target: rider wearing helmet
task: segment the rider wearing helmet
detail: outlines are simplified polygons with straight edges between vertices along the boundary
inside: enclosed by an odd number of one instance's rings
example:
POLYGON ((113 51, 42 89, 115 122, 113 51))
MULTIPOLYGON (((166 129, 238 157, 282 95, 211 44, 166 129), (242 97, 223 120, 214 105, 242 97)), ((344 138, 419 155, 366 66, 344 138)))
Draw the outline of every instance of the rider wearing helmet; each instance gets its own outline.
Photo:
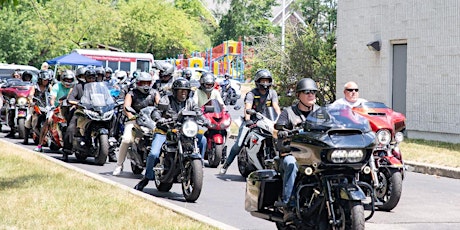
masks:
POLYGON ((273 107, 277 117, 281 113, 278 101, 278 96, 275 90, 269 89, 272 85, 273 79, 270 72, 265 69, 261 69, 256 72, 254 79, 257 87, 253 89, 247 93, 244 101, 245 105, 244 114, 245 121, 243 123, 240 127, 238 137, 231 149, 230 153, 224 164, 222 166, 220 172, 221 174, 225 174, 227 169, 241 150, 242 146, 239 145, 240 141, 238 140, 245 137, 242 137, 241 133, 244 126, 250 126, 254 125, 254 121, 251 119, 255 119, 255 115, 252 117, 246 113, 246 110, 253 109, 257 112, 261 113, 265 116, 270 118, 271 116, 270 111, 268 107, 273 107))
POLYGON ((291 197, 295 194, 292 194, 295 181, 298 170, 295 157, 290 154, 289 141, 287 138, 288 131, 292 130, 305 120, 309 113, 319 108, 316 104, 316 93, 318 90, 316 82, 310 78, 303 78, 296 84, 296 96, 299 102, 296 102, 291 106, 284 109, 281 113, 276 123, 275 127, 283 127, 278 131, 277 138, 278 138, 277 145, 277 149, 279 150, 280 162, 280 171, 283 182, 283 191, 281 201, 277 201, 273 204, 277 207, 285 209, 283 219, 287 222, 293 218, 291 197))
POLYGON ((184 69, 182 73, 182 77, 190 81, 192 76, 192 71, 190 69, 186 68, 187 69, 184 69))
POLYGON ((129 91, 124 98, 124 111, 128 120, 125 124, 121 143, 119 148, 119 152, 117 161, 117 165, 113 172, 113 176, 119 176, 123 169, 123 164, 127 155, 127 151, 129 147, 133 140, 132 130, 136 122, 136 118, 134 114, 126 110, 127 107, 132 107, 138 114, 141 109, 150 106, 154 106, 159 103, 160 97, 159 92, 152 88, 153 77, 148 73, 142 72, 138 74, 135 88, 129 91))
MULTIPOLYGON (((50 91, 49 83, 53 79, 49 71, 45 70, 41 70, 38 76, 37 84, 33 87, 29 95, 29 101, 32 101, 37 104, 37 100, 43 103, 47 102, 47 97, 50 91)), ((32 129, 32 125, 36 125, 38 117, 33 108, 33 104, 30 104, 29 111, 30 116, 29 116, 25 123, 25 134, 23 143, 28 145, 28 141, 30 130, 32 129)), ((41 152, 43 151, 41 146, 42 142, 39 142, 38 146, 33 150, 41 152)), ((45 106, 49 106, 48 104, 44 104, 45 106)), ((40 139, 43 140, 43 138, 40 139)))
POLYGON ((214 99, 218 100, 223 110, 225 110, 225 105, 219 92, 219 91, 214 88, 215 82, 215 78, 213 74, 209 72, 204 72, 201 77, 200 80, 200 88, 194 93, 193 98, 195 102, 200 107, 201 107, 209 101, 209 100, 214 99))
POLYGON ((97 67, 96 69, 95 67, 96 77, 97 77, 96 80, 97 82, 101 82, 105 80, 106 76, 106 73, 104 68, 102 67, 97 67))
MULTIPOLYGON (((154 179, 154 173, 153 168, 157 163, 162 145, 166 140, 166 134, 169 125, 165 124, 166 119, 175 117, 180 110, 197 111, 197 114, 201 114, 201 118, 207 126, 209 121, 205 119, 201 112, 201 108, 190 98, 188 96, 190 92, 191 88, 189 81, 183 78, 179 78, 173 82, 172 86, 173 94, 171 95, 165 95, 161 97, 158 108, 152 113, 152 117, 157 124, 157 128, 155 130, 155 135, 152 143, 150 152, 147 158, 145 175, 143 178, 134 188, 138 190, 142 191, 149 181, 154 179)), ((203 156, 206 146, 206 138, 202 135, 197 135, 199 142, 198 144, 203 156)))
POLYGON ((174 67, 171 63, 162 61, 163 62, 158 62, 156 63, 156 67, 159 71, 159 77, 160 79, 156 81, 153 88, 159 91, 161 96, 163 96, 167 94, 171 94, 171 90, 172 84, 174 80, 172 76, 174 72, 174 67))
POLYGON ((27 70, 23 72, 21 78, 23 82, 31 82, 33 77, 33 73, 31 71, 27 70))
POLYGON ((110 81, 112 79, 112 75, 113 71, 112 68, 108 67, 106 67, 105 70, 105 81, 110 81))
POLYGON ((78 81, 78 83, 86 82, 85 81, 85 72, 89 69, 86 67, 81 67, 77 69, 75 74, 78 81))

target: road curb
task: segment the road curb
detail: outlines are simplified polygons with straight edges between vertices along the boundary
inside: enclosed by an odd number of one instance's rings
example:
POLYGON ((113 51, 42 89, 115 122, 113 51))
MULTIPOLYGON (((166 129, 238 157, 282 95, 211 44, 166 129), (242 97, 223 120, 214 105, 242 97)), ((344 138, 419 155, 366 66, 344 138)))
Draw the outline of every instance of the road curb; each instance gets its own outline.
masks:
POLYGON ((408 167, 408 171, 412 171, 414 172, 427 174, 431 175, 435 175, 439 176, 452 178, 456 179, 460 179, 460 170, 459 168, 447 167, 442 166, 423 163, 414 162, 410 161, 404 161, 405 163, 408 167))
MULTIPOLYGON (((177 205, 173 204, 149 194, 139 191, 127 186, 111 180, 99 175, 82 169, 47 155, 28 149, 23 146, 19 145, 14 146, 23 149, 23 150, 41 157, 59 165, 68 169, 73 170, 87 176, 108 184, 112 185, 136 195, 145 199, 153 202, 158 205, 171 210, 175 212, 183 215, 195 220, 209 225, 215 227, 219 229, 223 229, 236 230, 237 228, 218 221, 198 213, 192 211, 177 205)), ((4 144, 12 144, 4 140, 0 139, 4 144)))

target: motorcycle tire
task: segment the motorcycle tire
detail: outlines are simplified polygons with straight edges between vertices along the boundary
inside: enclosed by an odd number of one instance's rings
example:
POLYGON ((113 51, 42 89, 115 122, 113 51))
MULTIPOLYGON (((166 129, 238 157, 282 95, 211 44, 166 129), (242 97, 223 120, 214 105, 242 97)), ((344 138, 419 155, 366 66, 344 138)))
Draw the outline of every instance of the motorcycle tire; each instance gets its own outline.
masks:
POLYGON ((105 164, 108 156, 109 150, 108 135, 104 134, 102 135, 100 135, 96 144, 97 144, 98 148, 98 154, 95 158, 95 162, 96 164, 101 166, 105 164))
POLYGON ((216 168, 220 163, 222 159, 223 155, 224 144, 213 144, 213 152, 208 155, 208 162, 210 167, 212 168, 216 168))
POLYGON ((360 201, 345 201, 341 203, 346 207, 342 207, 345 209, 345 221, 346 225, 344 229, 348 229, 363 230, 365 229, 365 223, 364 208, 360 201))
MULTIPOLYGON (((56 143, 52 142, 51 142, 49 147, 50 149, 50 150, 54 151, 58 151, 60 148, 56 143)), ((86 157, 85 158, 86 160, 86 157)))
POLYGON ((168 183, 160 182, 159 180, 155 180, 155 185, 158 191, 162 192, 166 192, 170 191, 170 190, 172 187, 173 183, 168 183))
POLYGON ((26 130, 25 125, 25 118, 22 118, 18 119, 18 127, 19 139, 24 139, 25 137, 25 132, 26 134, 25 128, 26 130))
POLYGON ((182 182, 182 189, 184 197, 187 202, 195 202, 199 197, 202 189, 203 181, 203 170, 202 163, 200 159, 192 159, 190 166, 185 169, 186 171, 185 173, 186 177, 182 182))
POLYGON ((131 167, 133 174, 138 175, 142 173, 143 169, 143 168, 138 166, 135 164, 131 162, 131 167))
POLYGON ((244 146, 241 151, 238 155, 237 161, 238 164, 238 168, 241 175, 242 176, 246 178, 251 172, 255 171, 255 168, 249 163, 246 149, 244 146))
POLYGON ((384 211, 390 211, 398 205, 402 192, 402 176, 401 172, 397 169, 388 169, 390 170, 383 169, 384 171, 379 171, 379 180, 383 186, 381 188, 377 188, 375 192, 378 199, 384 204, 376 206, 378 209, 384 211))

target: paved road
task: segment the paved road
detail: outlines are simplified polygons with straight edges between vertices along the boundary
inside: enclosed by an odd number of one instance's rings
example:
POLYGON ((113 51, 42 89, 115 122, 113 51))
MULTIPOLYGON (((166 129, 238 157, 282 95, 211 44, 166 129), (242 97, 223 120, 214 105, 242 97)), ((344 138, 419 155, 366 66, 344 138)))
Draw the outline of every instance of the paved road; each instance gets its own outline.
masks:
MULTIPOLYGON (((408 172, 403 184, 403 194, 399 204, 392 212, 378 212, 366 224, 367 229, 442 229, 460 229, 460 191, 460 180, 408 172)), ((229 169, 226 175, 219 175, 217 169, 211 168, 204 168, 204 186, 200 198, 194 203, 186 203, 183 198, 180 184, 175 184, 170 192, 162 193, 157 191, 152 182, 143 190, 147 193, 203 215, 240 229, 275 229, 275 224, 253 217, 244 210, 245 179, 239 175, 235 161, 229 169)), ((119 178, 111 175, 116 163, 108 163, 103 166, 98 166, 91 164, 92 158, 85 162, 77 161, 72 155, 69 159, 69 163, 75 166, 128 186, 132 187, 139 181, 140 177, 132 174, 130 169, 129 162, 125 162, 125 170, 119 178)), ((60 159, 62 155, 46 151, 47 155, 60 159)), ((4 138, 4 139, 20 145, 21 140, 4 138)), ((229 147, 233 144, 234 140, 228 140, 229 147)), ((0 138, 4 137, 7 133, 0 133, 0 138)), ((33 149, 34 145, 28 145, 27 148, 33 149)), ((237 115, 233 110, 232 114, 237 115)))

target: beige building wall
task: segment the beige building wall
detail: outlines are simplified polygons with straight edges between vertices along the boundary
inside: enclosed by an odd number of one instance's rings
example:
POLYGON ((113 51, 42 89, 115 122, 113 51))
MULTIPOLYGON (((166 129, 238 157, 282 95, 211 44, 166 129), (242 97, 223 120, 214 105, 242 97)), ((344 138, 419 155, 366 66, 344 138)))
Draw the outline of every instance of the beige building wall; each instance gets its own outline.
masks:
POLYGON ((408 137, 455 142, 460 142, 460 1, 452 0, 338 0, 337 60, 337 98, 343 96, 342 88, 345 82, 352 80, 357 82, 360 88, 361 97, 371 100, 384 102, 391 107, 393 93, 392 88, 392 44, 407 43, 407 73, 406 112, 408 137), (381 40, 381 51, 370 51, 365 44, 376 40, 381 40))

